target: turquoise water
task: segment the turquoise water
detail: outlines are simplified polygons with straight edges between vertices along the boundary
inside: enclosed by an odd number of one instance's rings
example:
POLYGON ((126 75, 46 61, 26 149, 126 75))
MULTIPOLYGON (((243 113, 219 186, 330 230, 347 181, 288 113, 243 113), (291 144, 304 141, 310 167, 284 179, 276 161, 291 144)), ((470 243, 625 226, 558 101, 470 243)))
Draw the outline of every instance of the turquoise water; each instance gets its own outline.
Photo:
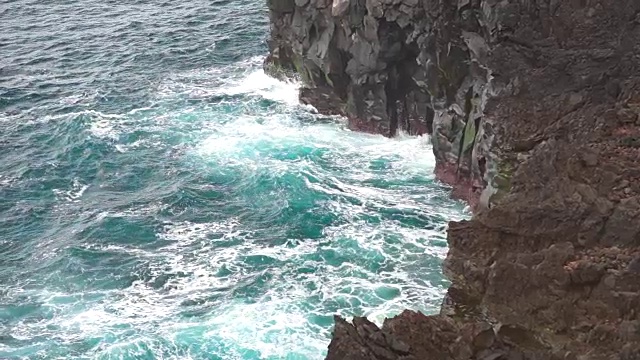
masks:
POLYGON ((447 285, 439 270, 446 251, 444 232, 447 221, 464 217, 461 204, 448 200, 447 190, 433 181, 433 160, 427 139, 403 136, 391 139, 347 131, 341 119, 320 116, 296 102, 296 84, 271 80, 260 71, 268 29, 267 14, 262 0, 167 2, 153 0, 136 2, 15 0, 0 2, 0 331, 0 359, 322 359, 329 341, 333 314, 369 316, 377 322, 406 308, 435 312, 447 285))

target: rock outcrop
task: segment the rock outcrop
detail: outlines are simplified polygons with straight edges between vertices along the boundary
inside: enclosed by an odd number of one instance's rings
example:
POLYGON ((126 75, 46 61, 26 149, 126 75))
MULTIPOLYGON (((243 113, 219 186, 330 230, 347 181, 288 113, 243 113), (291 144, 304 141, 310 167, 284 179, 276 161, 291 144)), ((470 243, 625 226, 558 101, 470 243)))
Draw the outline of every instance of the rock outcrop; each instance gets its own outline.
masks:
POLYGON ((443 272, 452 283, 440 315, 430 316, 407 312, 386 321, 381 329, 359 317, 351 325, 338 318, 328 359, 640 359, 640 0, 268 0, 272 25, 267 71, 277 76, 297 76, 302 80, 301 101, 314 105, 320 112, 347 116, 350 128, 392 136, 399 131, 431 135, 439 179, 453 185, 453 195, 471 202, 476 212, 472 220, 449 224, 449 250, 443 272))

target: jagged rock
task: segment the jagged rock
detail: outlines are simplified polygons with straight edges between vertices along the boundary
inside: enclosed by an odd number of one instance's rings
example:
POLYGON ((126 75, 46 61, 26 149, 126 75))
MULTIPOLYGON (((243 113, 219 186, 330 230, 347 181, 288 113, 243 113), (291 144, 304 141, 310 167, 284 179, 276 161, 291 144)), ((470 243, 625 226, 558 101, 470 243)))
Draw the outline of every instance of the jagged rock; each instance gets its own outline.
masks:
POLYGON ((453 185, 452 194, 469 201, 476 211, 472 220, 450 224, 448 231, 449 252, 442 268, 452 284, 441 314, 429 317, 409 311, 386 321, 381 330, 360 319, 352 325, 338 319, 328 357, 332 359, 476 359, 637 359, 640 353, 640 332, 633 331, 640 314, 640 116, 640 1, 632 0, 268 0, 272 25, 266 69, 276 76, 297 76, 302 80, 301 99, 324 113, 345 115, 352 129, 394 136, 398 131, 430 135, 436 162, 436 177, 453 185), (482 326, 492 324, 495 337, 482 326))
POLYGON ((353 324, 348 323, 343 319, 336 316, 335 319, 334 336, 332 341, 329 346, 329 352, 328 359, 378 360, 415 359, 412 357, 405 357, 410 353, 410 349, 408 345, 397 339, 391 334, 385 332, 369 321, 365 318, 354 318, 353 324))

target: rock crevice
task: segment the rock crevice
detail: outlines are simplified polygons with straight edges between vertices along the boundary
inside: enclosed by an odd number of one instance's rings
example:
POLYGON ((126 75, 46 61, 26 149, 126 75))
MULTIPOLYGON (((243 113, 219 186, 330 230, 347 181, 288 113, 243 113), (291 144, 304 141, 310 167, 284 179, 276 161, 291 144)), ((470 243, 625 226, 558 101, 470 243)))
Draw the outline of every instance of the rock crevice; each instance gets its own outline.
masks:
POLYGON ((299 98, 324 113, 345 115, 352 129, 393 136, 400 131, 431 136, 436 162, 436 176, 453 187, 453 196, 469 201, 476 211, 472 220, 450 224, 448 232, 449 251, 443 271, 452 284, 439 315, 426 316, 408 311, 386 322, 381 329, 361 318, 350 324, 338 319, 328 359, 600 359, 627 360, 640 358, 640 67, 640 0, 268 0, 272 27, 265 69, 274 76, 297 77, 304 83, 299 98))

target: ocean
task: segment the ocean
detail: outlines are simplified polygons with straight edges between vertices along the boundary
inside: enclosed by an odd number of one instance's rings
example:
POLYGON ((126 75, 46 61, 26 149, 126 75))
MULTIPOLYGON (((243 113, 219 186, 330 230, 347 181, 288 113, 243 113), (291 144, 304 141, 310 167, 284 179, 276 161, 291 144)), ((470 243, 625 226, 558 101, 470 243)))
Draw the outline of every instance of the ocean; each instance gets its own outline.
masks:
POLYGON ((220 0, 177 2, 154 0, 113 1, 109 0, 0 0, 0 359, 323 359, 330 339, 334 314, 369 317, 378 323, 406 308, 436 313, 448 284, 440 272, 446 251, 446 222, 467 217, 462 203, 449 199, 449 189, 433 179, 434 161, 428 138, 401 135, 394 139, 349 131, 341 118, 323 116, 297 102, 297 83, 272 80, 261 71, 269 28, 265 0, 220 0))

